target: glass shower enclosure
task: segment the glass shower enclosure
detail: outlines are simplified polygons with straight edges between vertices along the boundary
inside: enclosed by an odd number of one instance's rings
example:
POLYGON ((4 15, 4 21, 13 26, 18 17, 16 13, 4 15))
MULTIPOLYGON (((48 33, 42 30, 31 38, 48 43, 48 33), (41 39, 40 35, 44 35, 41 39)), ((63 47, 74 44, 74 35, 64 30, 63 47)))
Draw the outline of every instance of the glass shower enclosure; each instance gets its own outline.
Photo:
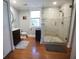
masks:
POLYGON ((68 3, 64 3, 62 6, 58 7, 54 8, 56 7, 46 7, 42 9, 42 14, 43 28, 43 36, 44 36, 43 40, 42 40, 44 44, 46 44, 50 46, 50 44, 54 44, 51 46, 55 48, 56 46, 54 45, 66 45, 68 40, 69 34, 69 30, 71 17, 72 3, 66 2, 68 3))

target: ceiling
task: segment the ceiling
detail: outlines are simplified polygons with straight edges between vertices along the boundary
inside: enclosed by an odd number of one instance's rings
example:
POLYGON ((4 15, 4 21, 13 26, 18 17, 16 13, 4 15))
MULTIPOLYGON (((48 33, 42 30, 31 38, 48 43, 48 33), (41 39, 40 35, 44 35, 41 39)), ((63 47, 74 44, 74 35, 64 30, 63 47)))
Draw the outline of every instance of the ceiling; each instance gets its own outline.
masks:
POLYGON ((59 7, 65 3, 68 2, 72 2, 72 0, 10 0, 10 4, 15 8, 19 10, 24 10, 36 8, 49 7, 59 7), (55 5, 53 5, 53 2, 57 2, 57 4, 55 5), (13 2, 16 1, 16 3, 13 2))

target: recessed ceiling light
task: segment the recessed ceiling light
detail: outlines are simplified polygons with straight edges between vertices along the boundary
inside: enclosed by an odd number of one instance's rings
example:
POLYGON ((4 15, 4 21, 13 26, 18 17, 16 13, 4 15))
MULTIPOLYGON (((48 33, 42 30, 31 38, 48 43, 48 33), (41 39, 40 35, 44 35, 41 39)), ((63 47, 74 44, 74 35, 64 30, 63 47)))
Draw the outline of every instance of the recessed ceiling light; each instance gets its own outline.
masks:
POLYGON ((16 1, 14 0, 13 2, 15 5, 16 1))
POLYGON ((57 3, 58 2, 53 2, 53 5, 56 5, 57 3))

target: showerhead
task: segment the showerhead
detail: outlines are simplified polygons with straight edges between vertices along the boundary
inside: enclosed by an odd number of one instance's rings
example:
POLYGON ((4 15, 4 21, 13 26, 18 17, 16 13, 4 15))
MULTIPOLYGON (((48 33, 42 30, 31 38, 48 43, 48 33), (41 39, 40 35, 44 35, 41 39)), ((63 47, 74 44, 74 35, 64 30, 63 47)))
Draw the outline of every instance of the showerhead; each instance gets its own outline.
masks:
POLYGON ((62 16, 64 16, 64 12, 61 10, 58 11, 62 13, 62 16))
POLYGON ((62 10, 59 10, 59 12, 62 12, 62 10))

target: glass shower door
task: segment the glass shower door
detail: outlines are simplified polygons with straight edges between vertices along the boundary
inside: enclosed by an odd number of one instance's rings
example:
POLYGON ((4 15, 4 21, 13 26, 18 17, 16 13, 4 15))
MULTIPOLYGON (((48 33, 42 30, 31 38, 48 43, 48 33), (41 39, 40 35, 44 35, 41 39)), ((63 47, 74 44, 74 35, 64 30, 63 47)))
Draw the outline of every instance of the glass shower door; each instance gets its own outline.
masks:
POLYGON ((62 8, 43 8, 42 12, 43 24, 44 22, 43 28, 44 40, 42 40, 46 43, 48 43, 51 44, 49 43, 55 44, 53 43, 58 44, 66 44, 68 39, 69 31, 70 22, 71 12, 71 8, 69 7, 71 4, 72 3, 68 4, 67 3, 63 6, 60 7, 62 8), (65 7, 65 5, 66 5, 66 6, 65 7))

